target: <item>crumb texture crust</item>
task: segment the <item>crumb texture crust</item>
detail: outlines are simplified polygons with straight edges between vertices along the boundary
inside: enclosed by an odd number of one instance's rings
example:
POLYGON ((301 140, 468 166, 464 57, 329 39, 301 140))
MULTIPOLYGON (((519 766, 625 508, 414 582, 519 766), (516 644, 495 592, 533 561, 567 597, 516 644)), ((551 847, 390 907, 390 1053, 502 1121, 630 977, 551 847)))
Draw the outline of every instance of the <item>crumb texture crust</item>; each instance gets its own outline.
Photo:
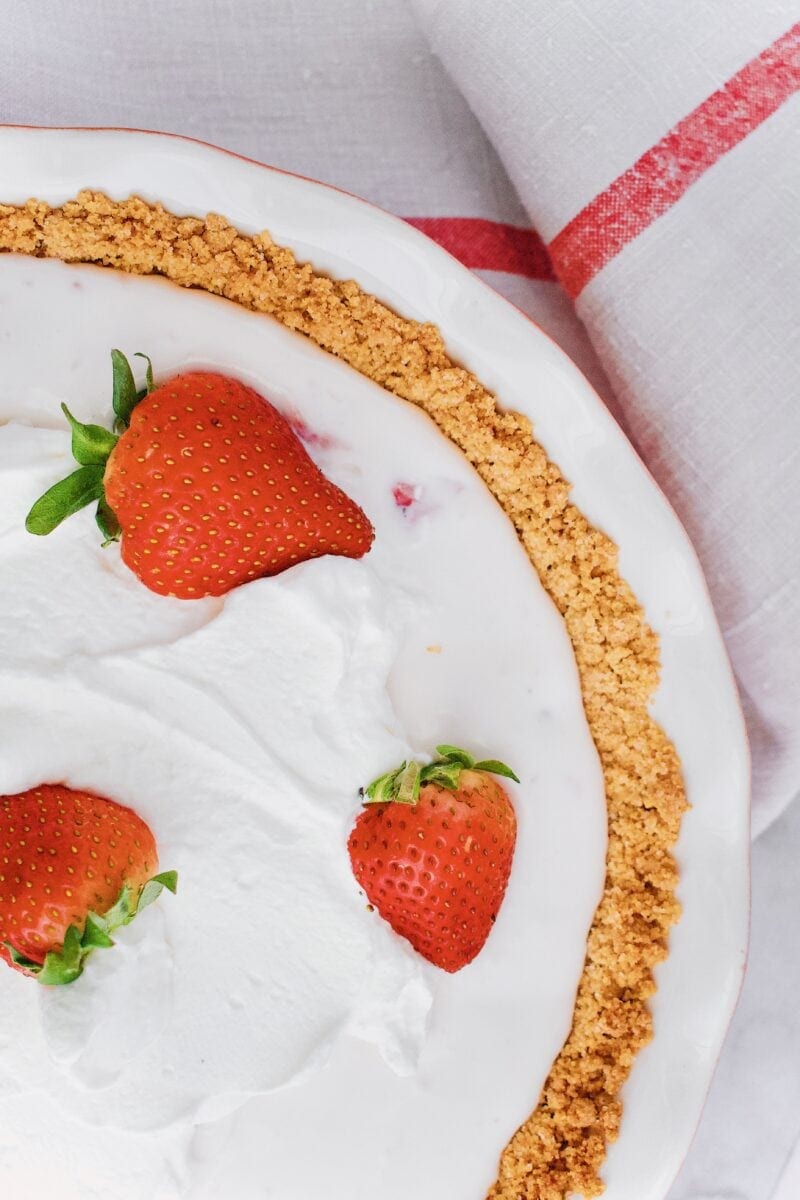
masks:
POLYGON ((100 265, 140 275, 159 274, 181 286, 200 288, 267 315, 307 337, 395 395, 422 408, 473 465, 508 516, 544 586, 561 613, 574 648, 588 723, 603 766, 608 816, 607 872, 604 891, 590 931, 571 1031, 545 1083, 536 1109, 508 1142, 487 1200, 563 1200, 575 1192, 590 1200, 602 1193, 601 1169, 607 1146, 618 1134, 621 1112, 620 1091, 636 1055, 653 1034, 648 1002, 655 989, 652 968, 666 957, 669 928, 678 919, 677 870, 672 854, 686 800, 677 752, 647 710, 659 678, 658 642, 629 586, 618 572, 616 546, 570 502, 570 486, 534 438, 528 419, 500 409, 491 393, 471 373, 451 360, 436 327, 402 318, 353 282, 322 276, 264 233, 244 236, 220 216, 180 217, 135 197, 119 202, 87 190, 59 208, 32 199, 23 206, 0 205, 0 250, 100 265))

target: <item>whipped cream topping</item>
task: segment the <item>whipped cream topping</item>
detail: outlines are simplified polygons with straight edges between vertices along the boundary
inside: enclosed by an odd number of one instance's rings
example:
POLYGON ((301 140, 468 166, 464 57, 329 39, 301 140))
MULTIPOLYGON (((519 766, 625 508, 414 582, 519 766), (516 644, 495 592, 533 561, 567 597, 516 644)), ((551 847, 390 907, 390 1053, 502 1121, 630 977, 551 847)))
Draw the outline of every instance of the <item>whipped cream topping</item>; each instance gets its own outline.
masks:
MULTIPOLYGON (((367 922, 344 854, 331 852, 345 839, 357 783, 406 750, 384 689, 394 650, 391 623, 366 566, 332 558, 235 592, 207 625, 155 647, 93 655, 74 645, 65 663, 41 658, 32 636, 4 649, 8 700, 0 702, 0 792, 17 791, 43 777, 108 794, 134 808, 157 833, 161 863, 180 872, 180 901, 158 905, 124 932, 125 953, 96 954, 76 984, 58 989, 32 988, 13 972, 5 1016, 17 1031, 18 1052, 7 1056, 6 1068, 29 1083, 35 1079, 93 1124, 151 1127, 227 1110, 244 1095, 281 1086, 323 1062, 333 1036, 351 1020, 358 1025, 361 1003, 390 1058, 408 1071, 419 1051, 420 1013, 408 1014, 416 1039, 395 1028, 410 993, 425 1012, 429 1001, 414 955, 379 922, 367 922), (34 1036, 18 1036, 33 1021, 39 1025, 57 1072, 28 1058, 34 1036), (397 992, 389 993, 375 969, 386 961, 397 992)), ((64 529, 63 552, 79 571, 81 532, 64 529)), ((56 590, 57 611, 46 614, 51 625, 74 621, 56 590)), ((81 611, 91 638, 91 590, 81 611)), ((158 601, 139 587, 132 595, 147 607, 158 601)), ((100 618, 96 628, 101 641, 114 638, 100 618)))
POLYGON ((440 1196, 482 1195, 506 1138, 526 1115, 569 1027, 587 927, 602 886, 605 826, 601 776, 583 713, 570 643, 503 514, 463 459, 425 418, 286 330, 208 296, 96 269, 6 257, 0 261, 0 572, 0 794, 55 780, 104 793, 140 812, 157 836, 161 867, 178 869, 181 885, 118 934, 116 949, 93 954, 81 979, 64 989, 44 989, 11 970, 0 971, 0 1173, 15 1198, 39 1197, 57 1179, 60 1196, 125 1200, 274 1194, 284 1200, 384 1198, 440 1196), (286 411, 322 468, 363 506, 378 530, 375 547, 363 562, 326 558, 241 588, 222 599, 187 602, 156 597, 131 576, 115 547, 102 550, 88 510, 40 540, 24 532, 24 516, 33 499, 70 469, 69 440, 58 406, 65 399, 81 421, 109 421, 111 346, 150 353, 159 376, 202 365, 238 374, 286 411), (491 937, 476 963, 452 978, 427 966, 367 907, 350 874, 345 838, 358 807, 357 787, 406 756, 446 740, 510 762, 520 776, 518 849, 507 898, 491 937))

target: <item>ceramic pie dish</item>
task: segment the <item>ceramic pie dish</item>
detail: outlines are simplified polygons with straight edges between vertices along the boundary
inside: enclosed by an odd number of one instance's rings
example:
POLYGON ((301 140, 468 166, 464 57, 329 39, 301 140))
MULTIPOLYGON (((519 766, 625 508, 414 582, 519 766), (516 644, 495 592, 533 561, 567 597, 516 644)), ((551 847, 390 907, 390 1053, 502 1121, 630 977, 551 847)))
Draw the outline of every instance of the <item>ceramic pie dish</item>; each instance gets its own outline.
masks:
MULTIPOLYGON (((299 1068, 264 1081, 243 1077, 192 1095, 193 1110, 180 1134, 193 1150, 173 1175, 154 1167, 169 1196, 256 1195, 265 1178, 283 1198, 373 1194, 377 1180, 425 1196, 549 1196, 581 1188, 596 1195, 599 1170, 610 1200, 656 1200, 665 1194, 691 1139, 740 984, 747 930, 748 776, 746 741, 731 674, 695 555, 673 512, 585 379, 541 331, 421 234, 352 196, 182 139, 128 131, 0 130, 0 249, 0 282, 6 319, 4 375, 24 391, 27 363, 38 389, 24 415, 29 424, 55 425, 41 415, 57 384, 37 362, 36 338, 45 328, 54 365, 94 354, 99 337, 141 338, 172 367, 201 362, 251 378, 328 440, 331 467, 376 507, 401 484, 472 533, 486 568, 468 609, 443 593, 430 560, 427 589, 447 614, 423 649, 395 662, 392 699, 415 748, 445 708, 451 721, 476 729, 483 705, 463 706, 467 680, 441 647, 484 647, 473 670, 488 687, 507 674, 506 697, 530 679, 543 683, 534 705, 523 687, 503 715, 512 728, 505 754, 532 754, 527 779, 539 805, 524 830, 506 910, 473 974, 443 985, 398 958, 395 984, 408 999, 429 988, 417 1025, 408 1016, 394 1049, 415 1028, 422 1046, 394 1056, 371 1026, 397 1017, 360 1017, 361 1039, 339 1039, 314 1074, 299 1068), (413 703, 412 679, 421 677, 448 697, 436 708, 413 703), (544 587, 524 579, 512 522, 544 587), (543 787, 538 769, 548 755, 562 766, 543 787), (553 690, 562 678, 577 685, 560 709, 553 690), (670 852, 677 830, 679 922, 670 852), (500 672, 491 666, 503 647, 513 652, 500 672), (544 714, 562 721, 548 736, 544 714), (430 1136, 441 1121, 449 1136, 430 1136)), ((413 505, 399 515, 389 507, 375 526, 391 551, 374 568, 384 585, 402 555, 413 505)), ((176 1122, 171 1108, 161 1124, 117 1121, 118 1154, 135 1154, 136 1136, 154 1146, 176 1122)), ((0 1103, 37 1106, 15 1072, 0 1103)), ((73 1070, 74 1046, 58 1044, 53 1079, 73 1070)), ((76 1081, 103 1099, 104 1077, 87 1070, 76 1081)), ((454 526, 440 522, 440 552, 455 539, 454 526)), ((33 1097, 59 1090, 34 1073, 33 1097)), ((24 424, 7 393, 2 417, 24 424)), ((340 575, 327 585, 348 592, 356 577, 340 575)), ((22 679, 10 647, 3 670, 22 679)), ((250 1002, 240 1022, 258 1019, 250 1002)), ((186 669, 170 658, 161 672, 186 669)))

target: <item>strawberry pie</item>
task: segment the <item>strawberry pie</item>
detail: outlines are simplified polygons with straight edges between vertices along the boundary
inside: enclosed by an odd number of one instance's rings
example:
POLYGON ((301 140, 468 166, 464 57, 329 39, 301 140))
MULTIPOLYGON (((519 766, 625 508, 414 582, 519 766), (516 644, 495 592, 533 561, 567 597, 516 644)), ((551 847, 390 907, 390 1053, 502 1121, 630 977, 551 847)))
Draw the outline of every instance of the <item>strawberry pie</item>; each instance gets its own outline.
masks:
POLYGON ((157 205, 86 192, 61 207, 0 205, 0 565, 0 1175, 15 1200, 55 1193, 70 1200, 374 1200, 552 1200, 600 1195, 603 1157, 621 1122, 620 1087, 651 1030, 647 1001, 677 908, 672 848, 685 804, 678 756, 647 708, 658 679, 658 645, 617 565, 616 547, 571 504, 568 486, 520 416, 503 411, 480 381, 453 360, 436 329, 396 314, 357 285, 318 274, 268 237, 242 235, 221 217, 182 218, 157 205))

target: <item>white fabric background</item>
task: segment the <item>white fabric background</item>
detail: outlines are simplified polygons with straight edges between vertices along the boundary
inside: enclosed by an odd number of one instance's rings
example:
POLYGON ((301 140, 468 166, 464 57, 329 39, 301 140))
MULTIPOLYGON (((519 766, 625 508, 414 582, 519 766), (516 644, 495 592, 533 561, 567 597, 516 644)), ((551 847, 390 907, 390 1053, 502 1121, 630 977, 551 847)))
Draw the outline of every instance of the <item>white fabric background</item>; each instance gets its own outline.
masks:
MULTIPOLYGON (((535 227, 548 238, 686 113, 798 18, 790 3, 712 0, 656 6, 619 0, 379 0, 0 0, 0 121, 25 124, 126 125, 189 134, 346 188, 405 216, 475 216, 535 227)), ((613 381, 614 393, 571 304, 556 285, 491 273, 488 281, 528 311, 576 358, 621 419, 673 500, 700 550, 741 680, 757 754, 756 800, 759 830, 788 803, 799 787, 797 634, 800 630, 797 547, 797 446, 800 181, 796 97, 701 179, 679 204, 623 251, 584 291, 578 306, 613 381)), ((749 976, 697 1139, 670 1200, 790 1200, 800 1194, 800 1161, 789 1159, 800 1128, 800 912, 795 865, 800 859, 800 805, 794 804, 758 840, 754 849, 753 943, 749 976)))

